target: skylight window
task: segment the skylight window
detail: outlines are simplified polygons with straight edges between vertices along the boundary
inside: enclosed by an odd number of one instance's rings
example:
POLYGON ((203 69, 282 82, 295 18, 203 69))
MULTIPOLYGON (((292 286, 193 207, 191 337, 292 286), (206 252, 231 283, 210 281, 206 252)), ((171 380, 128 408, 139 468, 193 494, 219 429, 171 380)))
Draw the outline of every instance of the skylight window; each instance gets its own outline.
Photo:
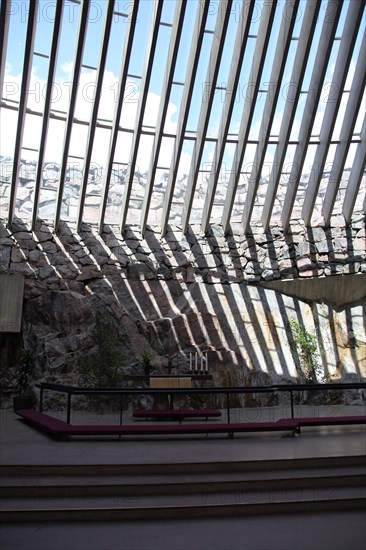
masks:
POLYGON ((40 2, 33 18, 30 0, 1 2, 1 18, 10 29, 0 37, 1 53, 0 157, 1 215, 10 226, 15 217, 52 219, 56 229, 61 219, 98 224, 139 224, 143 232, 147 223, 160 225, 163 234, 169 224, 199 224, 206 232, 210 223, 221 223, 227 233, 231 223, 243 223, 243 232, 262 219, 264 227, 281 218, 285 231, 291 218, 300 216, 308 223, 341 212, 346 177, 352 172, 348 203, 362 209, 356 196, 366 190, 359 146, 364 147, 365 90, 355 78, 357 62, 366 57, 364 35, 366 16, 362 0, 346 0, 342 3, 323 0, 280 0, 276 3, 259 0, 255 2, 146 0, 131 2, 96 0, 64 1, 60 32, 56 48, 56 2, 40 2), (344 164, 335 181, 336 201, 328 200, 325 214, 322 195, 327 166, 341 153, 344 164), (293 25, 281 70, 273 73, 283 21, 293 25), (306 71, 300 82, 292 82, 297 55, 306 71), (354 34, 348 55, 340 56, 349 28, 354 34), (314 184, 314 162, 318 157, 321 161, 320 173, 314 184), (305 19, 313 25, 309 41, 303 38, 306 31, 305 19), (344 122, 347 108, 353 121, 350 129, 344 122), (51 177, 43 165, 53 166, 51 177), (255 160, 260 164, 257 171, 252 167, 255 160), (327 108, 335 99, 336 109, 327 108), (280 154, 278 171, 274 167, 280 154), (293 101, 293 109, 286 108, 293 101))

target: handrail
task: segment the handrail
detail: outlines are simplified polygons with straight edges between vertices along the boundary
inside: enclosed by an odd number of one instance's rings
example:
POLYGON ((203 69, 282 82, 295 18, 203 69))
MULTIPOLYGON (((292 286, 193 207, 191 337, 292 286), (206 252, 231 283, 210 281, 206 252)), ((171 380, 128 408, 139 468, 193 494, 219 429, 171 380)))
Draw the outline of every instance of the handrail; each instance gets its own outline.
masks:
POLYGON ((68 394, 67 415, 67 422, 70 423, 71 411, 71 399, 72 395, 120 395, 121 399, 120 422, 122 424, 122 399, 123 395, 147 394, 155 395, 159 395, 206 394, 226 394, 228 421, 230 423, 230 394, 257 393, 263 393, 290 392, 291 417, 294 418, 293 396, 293 392, 356 389, 366 389, 366 382, 354 383, 301 384, 295 385, 278 385, 250 387, 226 387, 204 388, 101 388, 83 388, 78 386, 74 386, 43 382, 35 385, 40 389, 40 396, 39 411, 42 412, 43 408, 43 394, 44 390, 49 390, 68 394))
POLYGON ((243 387, 235 386, 226 386, 211 388, 133 388, 124 387, 114 388, 90 388, 83 387, 43 382, 35 385, 39 388, 48 389, 64 393, 81 394, 108 394, 153 393, 242 393, 254 393, 280 391, 300 391, 311 390, 318 391, 338 389, 366 389, 366 382, 354 383, 331 383, 284 385, 256 386, 247 386, 243 387))

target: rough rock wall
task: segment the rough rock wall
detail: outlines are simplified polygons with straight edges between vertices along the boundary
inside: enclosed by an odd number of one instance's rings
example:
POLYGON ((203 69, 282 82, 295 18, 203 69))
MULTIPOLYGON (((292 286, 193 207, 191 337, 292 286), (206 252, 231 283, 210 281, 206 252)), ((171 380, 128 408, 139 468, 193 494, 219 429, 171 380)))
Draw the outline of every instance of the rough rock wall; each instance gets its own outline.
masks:
MULTIPOLYGON (((165 374, 171 368, 180 373, 189 372, 189 352, 207 351, 214 385, 256 385, 293 382, 301 377, 299 358, 291 346, 290 320, 296 319, 317 335, 320 348, 324 349, 322 360, 324 372, 333 379, 358 380, 366 378, 365 300, 337 308, 321 301, 308 303, 273 290, 261 288, 257 283, 274 279, 328 277, 334 275, 366 272, 364 219, 360 218, 349 228, 336 227, 307 230, 299 223, 294 224, 288 236, 279 229, 264 234, 257 233, 244 237, 238 234, 225 239, 219 227, 207 238, 196 236, 193 231, 185 236, 176 228, 163 237, 149 228, 144 238, 132 227, 122 235, 109 226, 101 236, 89 226, 84 226, 78 235, 72 225, 63 223, 57 236, 44 222, 32 233, 25 224, 15 225, 11 231, 1 225, 1 274, 22 274, 25 280, 22 333, 23 346, 32 351, 35 361, 35 379, 77 384, 76 360, 94 350, 93 332, 97 315, 114 320, 120 336, 127 336, 121 350, 127 374, 139 373, 142 350, 151 352, 153 371, 165 374)), ((2 375, 9 367, 2 364, 2 375)))

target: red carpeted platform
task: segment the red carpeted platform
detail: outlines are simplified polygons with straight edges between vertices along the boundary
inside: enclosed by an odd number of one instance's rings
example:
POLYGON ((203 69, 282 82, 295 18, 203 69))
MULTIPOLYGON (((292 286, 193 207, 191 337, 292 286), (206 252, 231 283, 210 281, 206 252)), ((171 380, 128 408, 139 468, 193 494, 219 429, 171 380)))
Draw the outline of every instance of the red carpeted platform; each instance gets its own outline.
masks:
POLYGON ((157 410, 135 409, 132 414, 133 418, 139 418, 165 420, 174 419, 182 421, 186 418, 206 418, 206 420, 209 418, 217 418, 221 417, 221 411, 217 409, 184 409, 162 410, 157 410))
POLYGON ((152 424, 98 425, 72 425, 46 414, 30 409, 16 411, 25 421, 34 427, 55 436, 90 435, 117 435, 121 436, 144 435, 164 435, 226 433, 230 435, 236 433, 274 431, 290 431, 299 433, 301 427, 306 426, 337 425, 366 424, 366 416, 354 416, 307 418, 281 419, 275 422, 215 423, 208 423, 166 424, 162 425, 152 424))

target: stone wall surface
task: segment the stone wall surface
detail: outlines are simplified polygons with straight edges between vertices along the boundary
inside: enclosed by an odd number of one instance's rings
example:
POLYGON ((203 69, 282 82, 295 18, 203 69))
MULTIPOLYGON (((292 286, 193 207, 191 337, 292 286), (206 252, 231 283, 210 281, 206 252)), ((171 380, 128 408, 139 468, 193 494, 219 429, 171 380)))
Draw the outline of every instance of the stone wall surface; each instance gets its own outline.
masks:
MULTIPOLYGON (((194 227, 184 236, 179 228, 171 228, 164 237, 149 227, 144 236, 134 227, 127 228, 122 235, 115 227, 106 226, 101 235, 91 226, 83 225, 79 234, 72 224, 63 221, 56 235, 51 226, 41 222, 33 232, 25 223, 17 222, 10 229, 0 225, 0 275, 24 275, 22 338, 24 347, 30 350, 34 359, 34 380, 77 384, 79 380, 76 366, 79 359, 95 352, 94 332, 97 316, 113 321, 121 341, 121 369, 125 375, 142 373, 141 359, 143 351, 149 351, 153 373, 189 373, 189 353, 207 352, 212 385, 246 385, 253 386, 302 381, 299 353, 292 346, 291 320, 295 319, 317 336, 323 373, 333 381, 362 381, 366 376, 365 295, 356 301, 338 307, 323 300, 306 301, 259 285, 269 281, 324 278, 332 285, 333 278, 351 275, 359 277, 360 285, 366 285, 365 218, 361 216, 346 228, 337 223, 329 228, 306 228, 299 222, 293 223, 288 235, 276 228, 264 234, 254 226, 250 235, 243 236, 239 231, 226 238, 220 227, 214 227, 206 238, 194 227)), ((2 364, 1 385, 11 382, 13 365, 2 364)), ((265 397, 255 403, 265 404, 265 397)))
MULTIPOLYGON (((21 159, 19 165, 19 176, 13 212, 22 219, 32 216, 34 205, 38 164, 36 159, 21 159)), ((81 187, 85 172, 84 161, 75 159, 66 166, 61 207, 61 219, 77 220, 81 187)), ((60 182, 60 165, 55 162, 44 162, 41 175, 40 193, 37 199, 39 216, 43 219, 54 219, 60 182)), ((83 220, 93 224, 98 223, 100 205, 104 189, 105 167, 92 162, 89 168, 83 211, 83 220)), ((106 215, 106 223, 119 224, 129 170, 127 165, 116 164, 110 176, 106 215)), ((141 172, 136 165, 133 181, 133 196, 130 201, 128 210, 129 224, 139 224, 147 184, 149 177, 147 171, 141 172)), ((159 170, 155 178, 154 187, 149 210, 149 223, 155 225, 161 224, 164 207, 166 184, 169 175, 168 171, 159 170)), ((13 170, 13 158, 0 156, 0 217, 7 217, 11 194, 11 181, 13 170)), ((178 226, 181 222, 182 210, 188 183, 188 174, 180 173, 176 178, 169 216, 170 223, 178 226)), ((223 168, 219 174, 210 218, 216 223, 220 223, 227 193, 230 171, 223 168)), ((190 216, 191 223, 200 223, 208 182, 209 174, 203 172, 196 182, 190 216)), ((257 221, 261 219, 270 181, 268 170, 262 170, 253 207, 252 220, 257 221)), ((316 223, 323 219, 322 212, 324 197, 329 186, 333 184, 331 170, 324 170, 315 200, 312 219, 316 223)), ((239 180, 231 218, 231 222, 240 223, 250 183, 247 177, 239 180)), ((281 177, 277 187, 272 211, 271 224, 280 224, 288 186, 287 177, 281 177)), ((311 174, 305 170, 301 174, 292 211, 292 219, 301 219, 301 213, 311 174)), ((351 166, 344 168, 333 206, 333 216, 337 217, 342 214, 343 204, 351 172, 351 166)), ((355 212, 362 211, 366 185, 366 173, 360 182, 354 208, 355 212)))

